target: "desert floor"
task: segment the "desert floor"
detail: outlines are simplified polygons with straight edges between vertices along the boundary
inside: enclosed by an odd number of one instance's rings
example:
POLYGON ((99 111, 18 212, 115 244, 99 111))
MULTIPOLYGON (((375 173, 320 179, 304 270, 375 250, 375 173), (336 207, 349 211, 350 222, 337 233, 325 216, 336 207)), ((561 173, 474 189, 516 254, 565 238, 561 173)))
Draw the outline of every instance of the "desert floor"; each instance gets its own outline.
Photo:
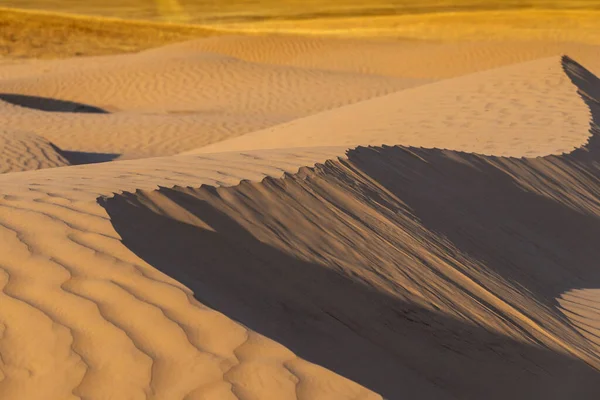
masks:
POLYGON ((387 8, 351 9, 351 0, 334 9, 305 8, 302 15, 279 17, 281 2, 261 14, 251 7, 240 14, 200 12, 185 2, 115 1, 112 9, 63 0, 39 12, 40 1, 2 2, 28 10, 0 8, 0 399, 312 400, 349 399, 597 399, 600 388, 600 249, 594 241, 600 236, 600 42, 598 2, 573 2, 571 10, 559 10, 555 1, 533 2, 537 9, 499 9, 465 1, 459 8, 443 13, 443 2, 422 2, 420 8, 400 15, 387 8))

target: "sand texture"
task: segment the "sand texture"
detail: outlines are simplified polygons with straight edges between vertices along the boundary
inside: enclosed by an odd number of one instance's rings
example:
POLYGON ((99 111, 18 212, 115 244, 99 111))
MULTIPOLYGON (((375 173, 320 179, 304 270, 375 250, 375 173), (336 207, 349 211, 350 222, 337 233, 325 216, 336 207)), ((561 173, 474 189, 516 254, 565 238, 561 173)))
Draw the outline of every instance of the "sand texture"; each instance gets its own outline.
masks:
POLYGON ((168 47, 137 54, 64 60, 28 62, 8 65, 0 69, 0 110, 5 126, 19 130, 28 129, 50 140, 65 150, 102 153, 129 158, 175 154, 315 113, 425 83, 429 80, 273 65, 242 60, 229 56, 175 47, 168 47))
POLYGON ((16 172, 71 165, 69 161, 61 151, 51 143, 41 137, 24 132, 4 131, 0 131, 0 173, 16 172))
POLYGON ((594 242, 600 232, 600 48, 592 44, 518 41, 445 42, 268 35, 221 35, 131 53, 49 60, 4 58, 0 67, 0 399, 313 400, 476 399, 596 399, 600 390, 600 254, 594 242))

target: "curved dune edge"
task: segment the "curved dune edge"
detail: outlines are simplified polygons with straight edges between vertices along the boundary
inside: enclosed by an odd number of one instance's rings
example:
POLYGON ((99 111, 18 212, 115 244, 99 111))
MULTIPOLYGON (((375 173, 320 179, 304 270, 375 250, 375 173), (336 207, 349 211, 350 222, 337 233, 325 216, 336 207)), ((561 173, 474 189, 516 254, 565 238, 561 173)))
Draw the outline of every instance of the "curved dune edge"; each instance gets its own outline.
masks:
MULTIPOLYGON (((492 155, 532 157, 569 152, 585 143, 588 138, 589 110, 564 70, 565 66, 560 57, 552 57, 475 73, 465 76, 427 84, 341 107, 189 151, 183 154, 196 154, 256 149, 304 147, 309 143, 319 146, 346 146, 407 144, 415 147, 440 148, 492 155)), ((599 58, 594 65, 600 66, 599 58)))
POLYGON ((0 173, 4 173, 25 171, 66 166, 70 165, 69 161, 56 146, 44 139, 36 135, 23 132, 0 131, 0 173))
POLYGON ((235 187, 177 187, 127 193, 99 199, 124 244, 140 258, 187 286, 201 302, 294 350, 298 356, 334 371, 387 398, 419 395, 423 398, 563 398, 569 396, 592 399, 600 388, 600 349, 556 301, 566 291, 596 284, 597 249, 593 242, 600 231, 597 187, 600 156, 598 79, 575 62, 565 57, 562 64, 592 111, 592 137, 586 146, 564 155, 533 158, 505 158, 445 150, 408 147, 359 147, 341 158, 277 179, 268 177, 258 184, 246 181, 235 187))
POLYGON ((268 175, 276 175, 343 154, 343 149, 297 149, 292 152, 278 151, 196 157, 171 157, 60 168, 0 175, 3 191, 0 201, 0 367, 1 374, 0 395, 3 399, 76 398, 150 398, 171 399, 213 397, 230 398, 241 397, 245 387, 258 389, 261 398, 285 398, 291 385, 298 380, 298 392, 311 399, 314 389, 327 395, 341 386, 341 398, 380 398, 341 378, 328 379, 332 373, 298 359, 294 354, 277 343, 247 329, 194 300, 189 289, 145 263, 123 246, 104 210, 96 202, 96 198, 121 189, 154 188, 158 184, 195 184, 234 185, 244 178, 256 180, 268 175))

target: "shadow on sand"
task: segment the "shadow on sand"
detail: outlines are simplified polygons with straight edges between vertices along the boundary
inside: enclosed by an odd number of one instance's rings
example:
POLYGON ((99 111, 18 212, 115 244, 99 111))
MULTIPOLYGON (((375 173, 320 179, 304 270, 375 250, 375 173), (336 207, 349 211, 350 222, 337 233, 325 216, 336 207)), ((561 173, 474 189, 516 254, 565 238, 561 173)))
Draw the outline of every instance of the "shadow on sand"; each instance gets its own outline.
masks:
POLYGON ((113 161, 122 155, 115 153, 98 153, 90 152, 68 151, 55 148, 71 165, 79 165, 101 163, 113 161))
POLYGON ((17 94, 0 93, 0 100, 21 107, 42 111, 51 112, 74 113, 105 114, 109 112, 100 108, 85 104, 57 99, 17 94))
MULTIPOLYGON (((413 261, 396 252, 404 243, 389 233, 409 222, 421 224, 424 250, 443 243, 478 268, 462 271, 485 285, 490 275, 507 284, 497 295, 510 303, 509 289, 531 297, 554 322, 576 342, 586 344, 561 315, 555 299, 569 289, 600 286, 600 247, 596 243, 600 233, 600 157, 596 124, 599 112, 596 95, 600 89, 597 78, 566 57, 563 66, 592 110, 592 137, 588 145, 568 155, 528 159, 490 157, 444 150, 397 147, 361 148, 349 152, 347 160, 330 162, 303 177, 290 177, 228 188, 162 188, 152 193, 181 207, 209 227, 154 213, 136 193, 98 199, 127 247, 150 264, 192 289, 198 300, 293 350, 297 355, 355 381, 389 399, 413 398, 514 399, 596 399, 600 390, 600 373, 580 360, 552 350, 531 336, 531 344, 509 338, 473 323, 468 323, 402 300, 403 293, 393 294, 348 273, 343 267, 399 273, 413 261), (315 226, 340 226, 341 215, 350 215, 355 226, 368 226, 365 209, 352 209, 354 202, 339 199, 357 199, 386 221, 378 231, 387 247, 375 248, 374 236, 361 236, 359 231, 315 231, 313 242, 286 217, 305 204, 319 212, 305 217, 315 226), (292 246, 326 241, 336 244, 332 253, 300 258, 288 251, 292 246), (343 195, 330 197, 328 205, 316 197, 324 187, 334 188, 343 195), (293 199, 277 214, 271 199, 293 199), (389 254, 391 265, 375 265, 389 254), (258 238, 253 227, 268 225, 258 238), (390 195, 379 197, 382 185, 390 195), (364 180, 351 180, 358 173, 364 180)), ((496 310, 489 304, 490 316, 496 310)))

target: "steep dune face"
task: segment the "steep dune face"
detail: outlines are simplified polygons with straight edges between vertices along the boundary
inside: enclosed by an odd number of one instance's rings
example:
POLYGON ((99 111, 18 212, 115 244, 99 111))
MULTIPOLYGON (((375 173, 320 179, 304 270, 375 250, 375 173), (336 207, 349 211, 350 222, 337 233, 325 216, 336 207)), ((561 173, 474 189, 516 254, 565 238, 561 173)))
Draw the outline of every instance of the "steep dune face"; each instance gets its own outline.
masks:
POLYGON ((295 350, 300 356, 339 373, 390 399, 417 396, 424 398, 594 398, 600 388, 600 349, 593 338, 597 332, 576 318, 582 307, 571 301, 582 294, 570 290, 598 286, 600 278, 596 264, 600 255, 593 241, 600 233, 597 184, 600 178, 598 79, 567 57, 562 65, 590 107, 593 117, 591 142, 570 154, 531 159, 494 157, 444 150, 403 147, 357 148, 341 159, 279 179, 268 178, 259 183, 245 182, 233 188, 177 187, 119 195, 101 201, 124 243, 137 255, 189 287, 202 302, 295 350), (571 303, 559 298, 569 291, 571 303))
POLYGON ((258 180, 265 176, 297 171, 299 167, 343 154, 343 149, 309 149, 302 151, 253 152, 199 157, 170 157, 79 166, 0 175, 0 240, 0 399, 69 399, 73 398, 112 399, 249 399, 382 399, 378 395, 324 368, 301 359, 290 350, 274 341, 246 328, 195 300, 188 288, 138 258, 122 244, 106 213, 96 202, 97 197, 122 190, 151 189, 158 185, 189 184, 233 185, 244 179, 258 180))
POLYGON ((23 132, 0 131, 0 173, 16 172, 71 165, 70 163, 58 149, 49 142, 38 136, 23 132))
MULTIPOLYGON (((406 90, 318 114, 201 148, 190 153, 205 153, 250 149, 304 147, 309 143, 321 146, 341 146, 409 144, 416 147, 436 147, 494 155, 523 156, 537 156, 567 152, 586 143, 588 136, 588 109, 581 100, 576 89, 563 71, 559 56, 468 75, 406 90)), ((591 65, 600 66, 600 58, 591 65)))

